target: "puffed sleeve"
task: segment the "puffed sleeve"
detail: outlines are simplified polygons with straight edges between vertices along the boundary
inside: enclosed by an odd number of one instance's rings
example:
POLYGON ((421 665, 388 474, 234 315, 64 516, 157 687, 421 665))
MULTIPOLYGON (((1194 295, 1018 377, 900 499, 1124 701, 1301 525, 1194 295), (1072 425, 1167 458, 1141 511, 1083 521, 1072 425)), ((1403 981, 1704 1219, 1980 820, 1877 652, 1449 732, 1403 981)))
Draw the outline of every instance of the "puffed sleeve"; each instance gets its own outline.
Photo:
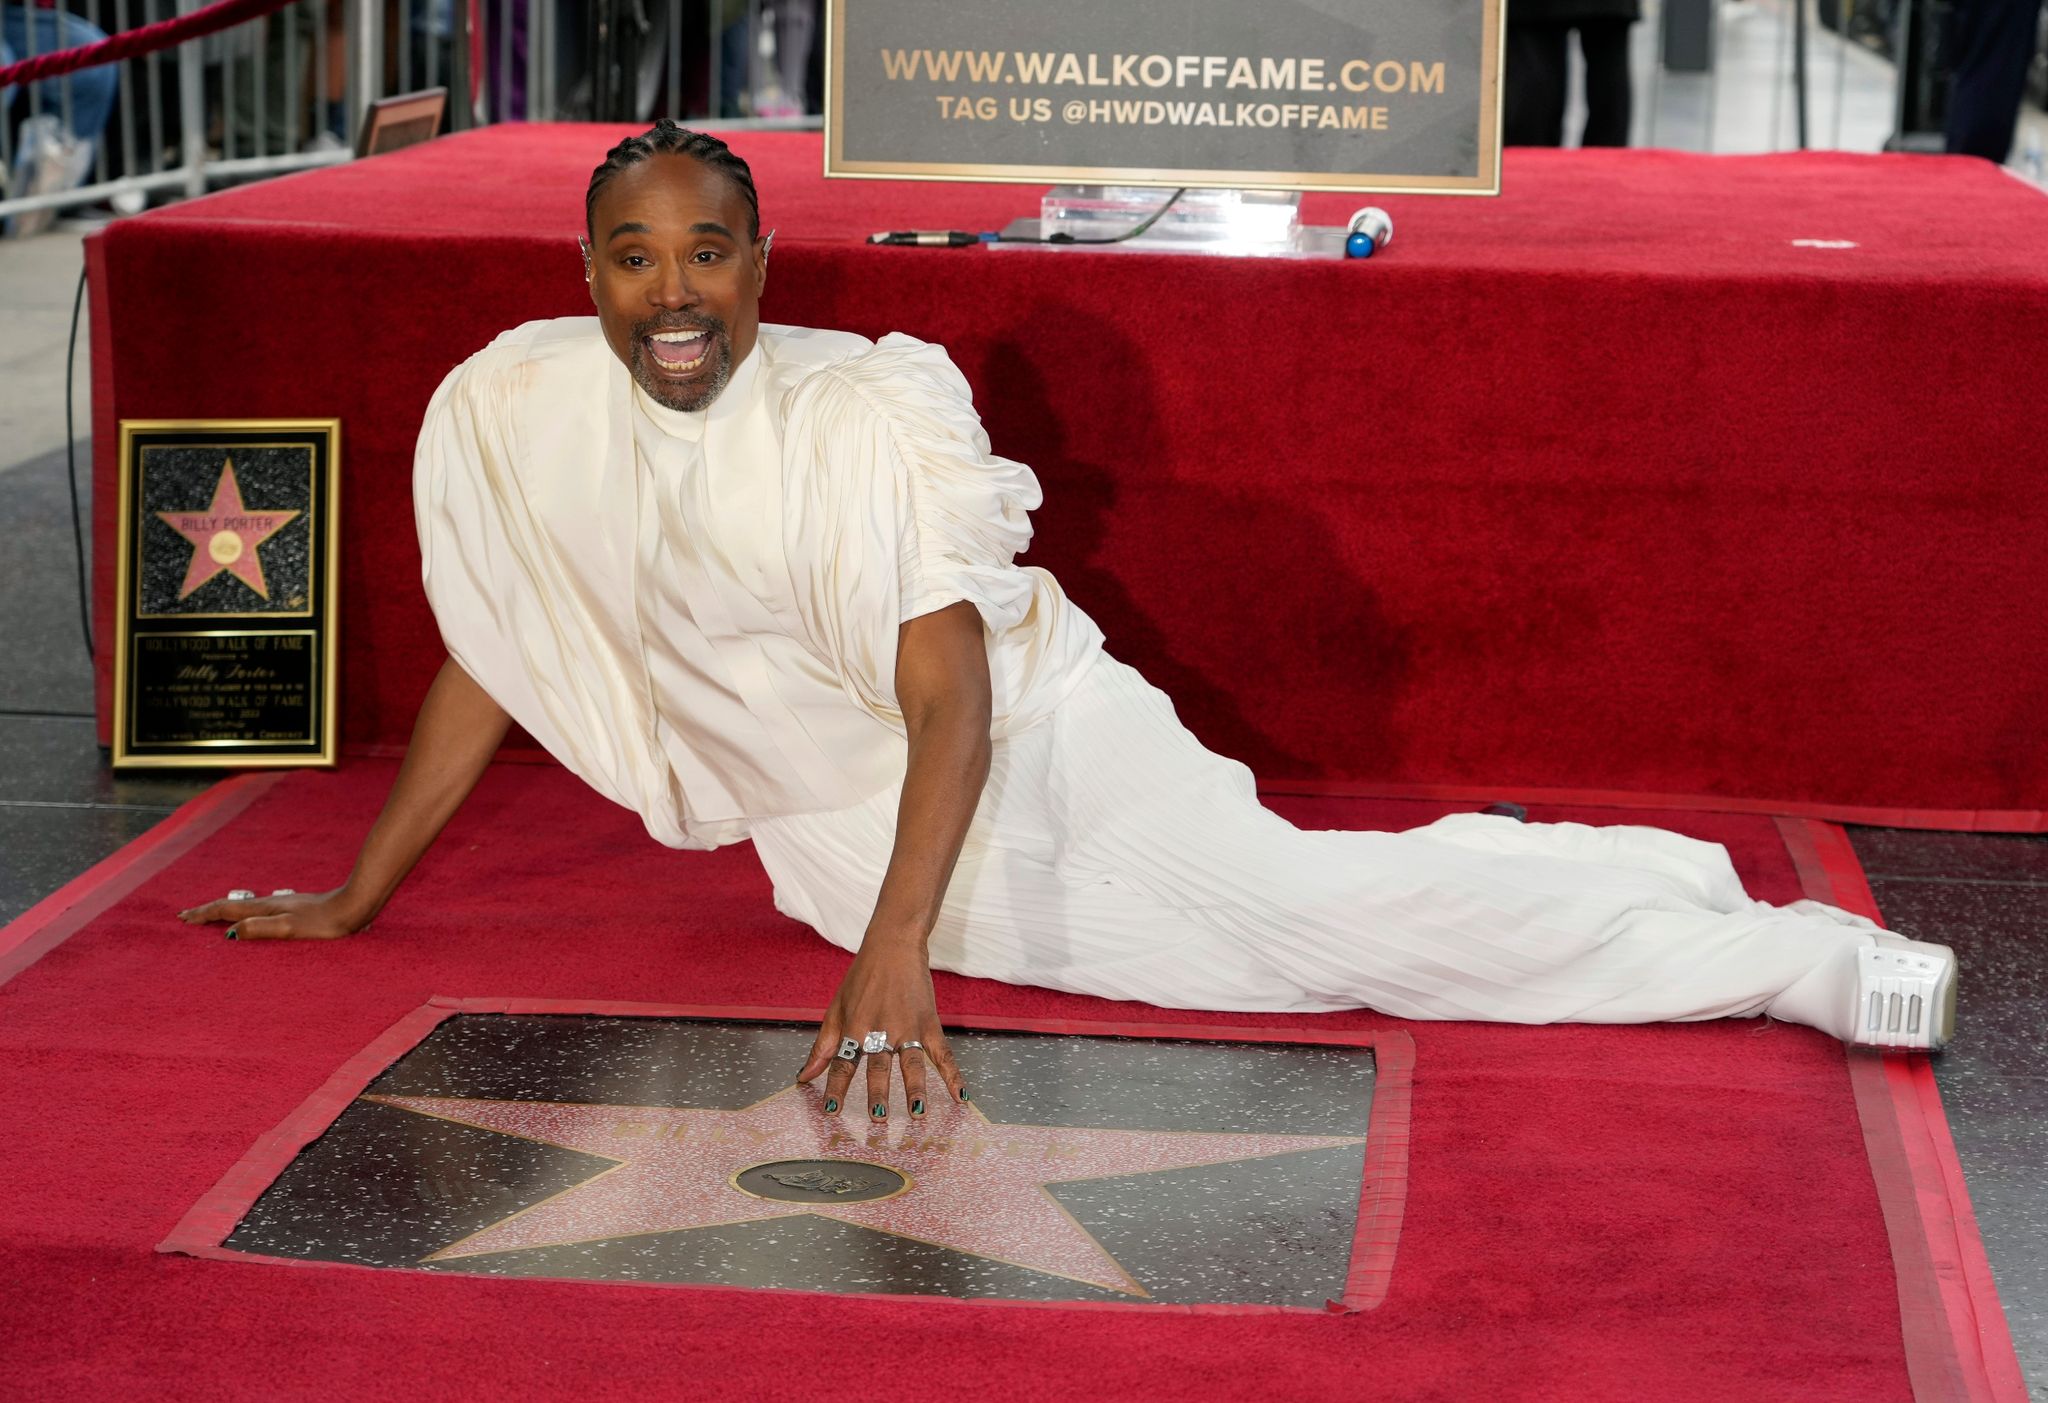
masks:
POLYGON ((893 334, 862 355, 828 368, 801 385, 793 412, 834 433, 832 472, 839 482, 869 499, 863 504, 877 517, 876 528, 896 534, 899 551, 899 623, 965 599, 975 604, 993 633, 1020 623, 1031 605, 1032 581, 1014 562, 1033 536, 1028 514, 1041 503, 1040 486, 1029 467, 995 455, 972 403, 971 390, 942 348, 893 334))
POLYGON ((1000 633, 1021 623, 1032 604, 1033 580, 1013 560, 1028 548, 1033 533, 1028 513, 1040 505, 1043 494, 1029 467, 993 454, 963 377, 938 347, 918 346, 919 371, 896 385, 895 413, 887 416, 905 473, 909 501, 899 617, 905 621, 961 601, 973 602, 991 632, 1000 633))
MULTIPOLYGON (((805 375, 785 398, 786 502, 796 505, 785 526, 797 597, 813 639, 834 662, 855 699, 886 720, 899 720, 893 682, 898 625, 958 602, 972 602, 986 624, 993 665, 1006 656, 1011 636, 1031 630, 1043 572, 1024 570, 1013 560, 1031 541, 1029 514, 1042 500, 1038 481, 1027 466, 995 455, 973 405, 969 385, 941 348, 893 334, 870 349, 805 375)), ((1000 698, 1006 677, 991 671, 1000 698)))
MULTIPOLYGON (((449 656, 540 744, 599 793, 640 813, 651 835, 672 847, 709 847, 744 835, 727 829, 690 827, 665 762, 652 751, 644 709, 645 677, 615 640, 618 628, 589 585, 563 564, 595 554, 564 551, 552 532, 567 514, 538 499, 526 414, 544 404, 562 419, 567 405, 590 404, 593 423, 575 422, 582 442, 596 445, 578 462, 552 451, 538 455, 554 474, 592 483, 604 457, 603 390, 578 380, 562 394, 521 327, 448 374, 426 411, 415 454, 414 499, 426 594, 449 656)), ((588 499, 596 493, 570 486, 563 495, 588 499)))

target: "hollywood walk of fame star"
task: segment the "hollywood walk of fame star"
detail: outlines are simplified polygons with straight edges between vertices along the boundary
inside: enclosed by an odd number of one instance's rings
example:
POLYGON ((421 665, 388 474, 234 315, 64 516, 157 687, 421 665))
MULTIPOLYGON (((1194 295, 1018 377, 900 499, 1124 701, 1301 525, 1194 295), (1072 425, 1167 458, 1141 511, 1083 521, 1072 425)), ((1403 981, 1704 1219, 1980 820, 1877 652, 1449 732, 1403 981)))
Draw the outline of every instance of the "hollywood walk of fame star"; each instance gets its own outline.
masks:
POLYGON ((1149 1294, 1048 1191, 1049 1184, 1239 1161, 1362 1142, 1361 1137, 1112 1130, 991 1123, 975 1106, 938 1100, 923 1121, 894 1116, 856 1136, 841 1119, 823 1114, 810 1087, 789 1087, 749 1107, 726 1110, 376 1095, 363 1098, 422 1114, 612 1159, 618 1164, 429 1255, 425 1262, 443 1262, 492 1253, 763 1220, 808 1213, 1136 1296, 1149 1294), (902 1192, 858 1202, 780 1202, 754 1196, 732 1182, 746 1168, 781 1161, 826 1161, 858 1183, 864 1166, 880 1166, 908 1182, 902 1192))
POLYGON ((154 514, 194 545, 194 550, 179 596, 180 602, 222 571, 230 572, 262 598, 269 599, 257 547, 299 515, 301 511, 259 511, 246 508, 231 458, 218 479, 209 505, 200 511, 159 511, 154 514))

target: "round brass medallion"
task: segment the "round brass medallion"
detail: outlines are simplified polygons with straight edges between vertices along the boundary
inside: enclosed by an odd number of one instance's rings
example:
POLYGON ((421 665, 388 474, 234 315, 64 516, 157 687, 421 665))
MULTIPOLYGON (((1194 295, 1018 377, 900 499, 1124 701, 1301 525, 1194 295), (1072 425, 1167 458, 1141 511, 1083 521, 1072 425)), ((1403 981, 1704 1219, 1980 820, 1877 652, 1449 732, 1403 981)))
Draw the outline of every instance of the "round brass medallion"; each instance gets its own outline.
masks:
POLYGON ((915 1181, 905 1172, 865 1161, 846 1159, 790 1159, 753 1164, 734 1173, 729 1181, 733 1187, 754 1197, 776 1202, 824 1205, 874 1202, 896 1197, 909 1190, 915 1181))

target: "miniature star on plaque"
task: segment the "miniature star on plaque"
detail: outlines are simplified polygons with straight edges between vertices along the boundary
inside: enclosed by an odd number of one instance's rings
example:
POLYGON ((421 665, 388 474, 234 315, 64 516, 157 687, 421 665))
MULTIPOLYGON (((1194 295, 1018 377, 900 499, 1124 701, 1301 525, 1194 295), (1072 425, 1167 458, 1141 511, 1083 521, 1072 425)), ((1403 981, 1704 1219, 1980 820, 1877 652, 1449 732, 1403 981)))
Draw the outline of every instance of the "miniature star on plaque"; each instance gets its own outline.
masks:
POLYGON ((269 598, 257 547, 302 513, 298 511, 255 511, 245 506, 231 458, 218 479, 209 505, 200 511, 158 511, 155 515, 193 544, 194 551, 178 598, 182 601, 223 570, 234 575, 261 598, 269 598))

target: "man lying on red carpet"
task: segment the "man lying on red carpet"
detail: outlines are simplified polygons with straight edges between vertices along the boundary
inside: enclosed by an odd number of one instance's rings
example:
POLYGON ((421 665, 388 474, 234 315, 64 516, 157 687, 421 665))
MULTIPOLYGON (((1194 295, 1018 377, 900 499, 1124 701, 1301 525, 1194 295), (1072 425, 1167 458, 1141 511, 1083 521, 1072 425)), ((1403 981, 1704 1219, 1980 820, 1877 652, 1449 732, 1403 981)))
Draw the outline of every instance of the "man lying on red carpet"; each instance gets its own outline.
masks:
POLYGON ((183 913, 188 922, 230 921, 229 938, 333 938, 365 927, 465 798, 515 719, 574 772, 675 848, 707 848, 751 837, 783 910, 855 954, 799 1080, 828 1072, 826 1110, 837 1110, 865 1053, 868 1113, 886 1117, 894 1064, 912 1116, 924 1113, 928 1063, 955 1097, 968 1096, 936 1012, 930 969, 1174 1007, 1288 1012, 1367 1006, 1402 1018, 1627 1022, 1772 1015, 1863 1043, 1930 1048, 1952 1033, 1955 958, 1819 902, 1780 908, 1748 899, 1723 847, 1647 827, 1519 823, 1507 816, 1462 813, 1404 833, 1298 830, 1259 804, 1249 769, 1205 750, 1178 722, 1169 699, 1103 650, 1102 634, 1045 570, 1017 567, 1041 493, 1030 469, 992 454, 962 375, 936 345, 759 323, 769 255, 750 169, 719 140, 664 121, 610 151, 587 189, 584 272, 598 316, 529 323, 506 333, 449 374, 430 404, 417 448, 415 491, 426 589, 450 654, 423 705, 403 768, 346 884, 329 893, 220 900, 183 913))

